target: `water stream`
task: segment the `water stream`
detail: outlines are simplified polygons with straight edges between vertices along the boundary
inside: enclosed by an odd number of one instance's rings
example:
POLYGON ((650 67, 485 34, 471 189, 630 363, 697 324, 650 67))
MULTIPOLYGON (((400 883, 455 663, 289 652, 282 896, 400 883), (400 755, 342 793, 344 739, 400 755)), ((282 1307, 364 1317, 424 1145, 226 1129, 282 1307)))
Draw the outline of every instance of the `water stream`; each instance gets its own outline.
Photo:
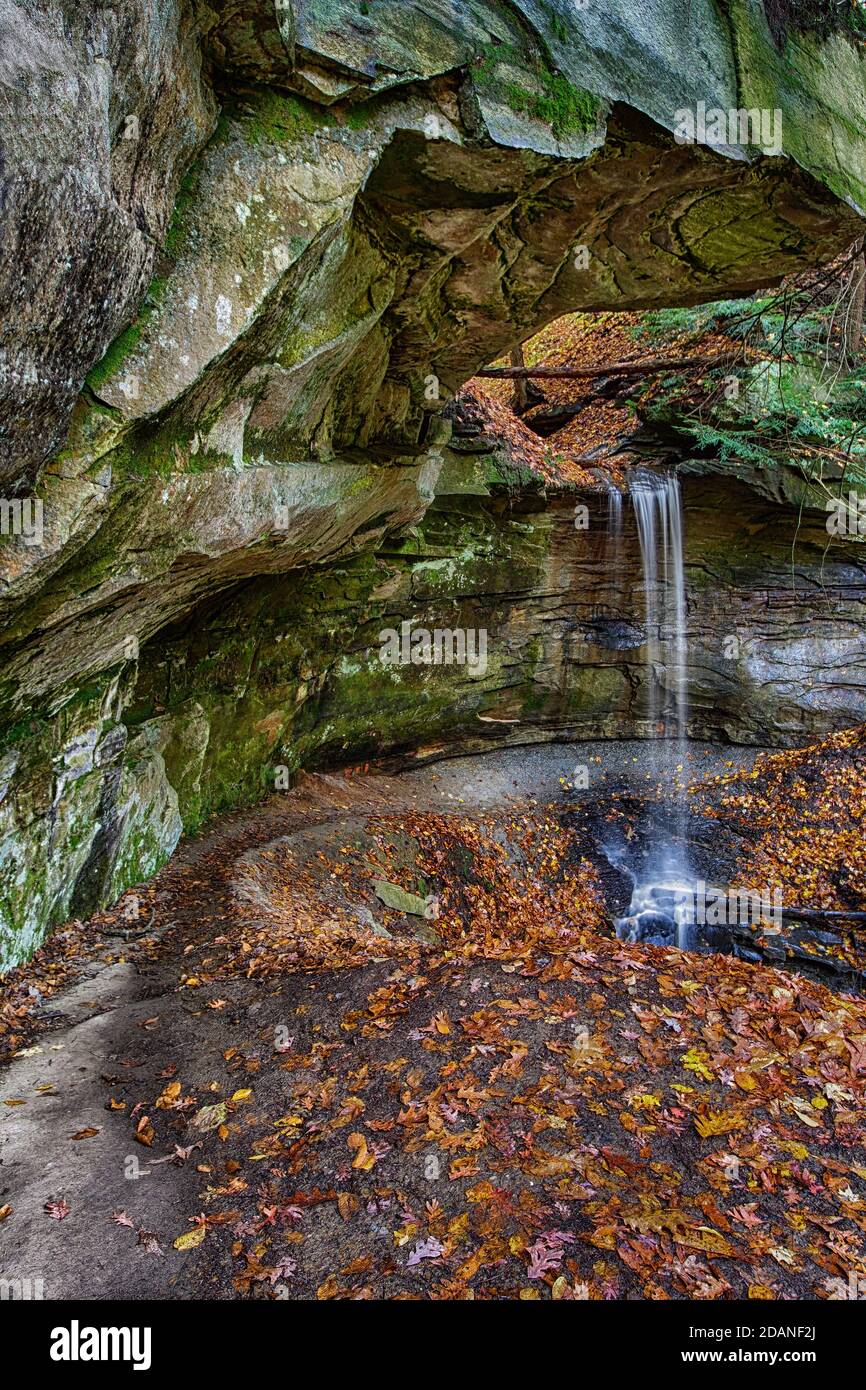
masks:
POLYGON ((687 626, 681 489, 675 472, 656 473, 641 469, 631 476, 630 495, 640 547, 645 615, 645 657, 646 723, 652 741, 650 759, 654 781, 670 790, 670 797, 650 806, 650 850, 639 869, 626 858, 619 863, 633 878, 633 892, 627 915, 618 923, 618 933, 626 939, 689 944, 690 924, 682 905, 692 897, 692 878, 688 863, 685 794, 688 708, 687 687, 687 626))

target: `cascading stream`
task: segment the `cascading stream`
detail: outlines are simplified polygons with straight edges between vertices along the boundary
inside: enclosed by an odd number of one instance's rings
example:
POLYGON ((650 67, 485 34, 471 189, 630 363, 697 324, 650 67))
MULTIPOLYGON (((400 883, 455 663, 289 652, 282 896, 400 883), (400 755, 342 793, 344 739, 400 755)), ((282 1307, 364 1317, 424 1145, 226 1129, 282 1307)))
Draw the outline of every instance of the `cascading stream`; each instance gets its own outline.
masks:
POLYGON ((606 551, 607 570, 610 577, 610 587, 615 597, 618 592, 623 550, 622 542, 623 534, 623 495, 612 481, 608 486, 608 517, 606 551))
POLYGON ((686 671, 687 646, 682 507, 680 485, 675 473, 660 475, 642 471, 633 478, 630 493, 637 526, 642 562, 646 625, 647 720, 653 734, 669 734, 668 710, 661 703, 661 670, 666 672, 665 686, 672 693, 674 736, 682 742, 687 733, 687 694, 686 671))
POLYGON ((643 470, 633 474, 630 491, 640 546, 645 611, 646 717, 651 740, 650 763, 656 784, 665 779, 676 787, 674 816, 656 821, 656 836, 647 865, 634 879, 634 889, 628 914, 618 926, 619 933, 630 939, 671 940, 685 946, 685 929, 673 910, 678 898, 690 893, 685 837, 686 806, 684 792, 668 765, 672 739, 683 782, 687 735, 687 640, 682 501, 679 481, 674 471, 661 474, 643 470))

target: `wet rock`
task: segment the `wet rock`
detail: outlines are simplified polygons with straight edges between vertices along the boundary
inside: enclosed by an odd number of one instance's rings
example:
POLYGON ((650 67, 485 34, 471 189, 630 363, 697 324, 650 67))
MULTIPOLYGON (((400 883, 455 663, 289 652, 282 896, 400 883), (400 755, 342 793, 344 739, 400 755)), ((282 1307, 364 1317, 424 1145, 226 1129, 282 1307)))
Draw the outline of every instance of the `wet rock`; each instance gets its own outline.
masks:
POLYGON ((677 940, 677 925, 673 918, 662 912, 646 910, 636 915, 623 919, 624 939, 631 943, 641 942, 654 945, 671 945, 677 940))

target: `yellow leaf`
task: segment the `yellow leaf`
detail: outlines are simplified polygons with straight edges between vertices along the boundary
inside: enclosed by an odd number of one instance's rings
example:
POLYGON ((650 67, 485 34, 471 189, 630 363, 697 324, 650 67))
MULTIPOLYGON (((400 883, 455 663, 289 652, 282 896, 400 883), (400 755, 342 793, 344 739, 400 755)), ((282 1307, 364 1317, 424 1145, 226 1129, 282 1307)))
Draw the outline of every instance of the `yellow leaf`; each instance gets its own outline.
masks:
POLYGON ((206 1228, 202 1225, 182 1234, 175 1239, 173 1243, 174 1248, 181 1251, 192 1249, 202 1244, 206 1234, 206 1228))
POLYGON ((419 1224, 415 1222, 408 1222, 403 1226, 393 1231, 393 1236, 395 1245, 400 1247, 408 1243, 418 1232, 420 1228, 419 1224))
POLYGON ((714 1075, 707 1065, 707 1054, 691 1047, 681 1058, 681 1065, 687 1068, 703 1079, 709 1081, 714 1080, 714 1075))
POLYGON ((794 1110, 800 1120, 806 1125, 811 1128, 818 1128, 822 1127, 822 1122, 819 1117, 815 1115, 814 1111, 806 1101, 798 1097, 792 1097, 788 1103, 790 1109, 794 1110))
POLYGON ((139 1121, 134 1134, 135 1139, 139 1142, 149 1147, 152 1145, 155 1134, 154 1130, 147 1116, 143 1116, 139 1121))
MULTIPOLYGON (((807 1147, 795 1141, 780 1140, 780 1147, 784 1149, 799 1161, 807 1160, 809 1153, 807 1147)), ((862 1175, 866 1177, 866 1172, 862 1175)))
POLYGON ((723 1112, 716 1114, 710 1112, 704 1116, 695 1116, 694 1121, 695 1127, 702 1138, 724 1134, 743 1126, 745 1122, 743 1117, 733 1112, 723 1112))
POLYGON ((230 1100, 234 1103, 238 1103, 246 1101, 250 1099, 252 1095, 252 1089, 247 1088, 237 1090, 232 1096, 230 1100))
POLYGON ((660 1106, 660 1099, 656 1096, 650 1093, 640 1093, 632 1098, 629 1104, 635 1109, 648 1109, 660 1106))
POLYGON ((354 1153, 351 1168, 369 1171, 376 1164, 376 1155, 368 1149, 365 1136, 359 1133, 355 1132, 349 1135, 347 1142, 349 1147, 354 1153))
POLYGON ((483 1181, 468 1189, 466 1193, 467 1200, 471 1202, 483 1202, 488 1200, 493 1197, 495 1189, 492 1183, 485 1178, 483 1181))
POLYGON ((178 1081, 173 1081, 166 1086, 155 1102, 157 1108, 163 1109, 170 1108, 171 1104, 179 1097, 181 1090, 181 1083, 178 1081))

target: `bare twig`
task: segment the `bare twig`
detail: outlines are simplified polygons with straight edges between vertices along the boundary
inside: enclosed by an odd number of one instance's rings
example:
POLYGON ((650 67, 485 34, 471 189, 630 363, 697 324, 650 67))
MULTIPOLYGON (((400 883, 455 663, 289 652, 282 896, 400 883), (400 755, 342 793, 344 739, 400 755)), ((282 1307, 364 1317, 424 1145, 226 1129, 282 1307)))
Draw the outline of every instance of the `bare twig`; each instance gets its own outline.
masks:
POLYGON ((638 361, 606 363, 588 367, 573 368, 533 367, 484 368, 475 373, 475 377, 495 379, 517 380, 529 378, 554 379, 590 379, 603 376, 618 375, 641 376, 670 370, 703 369, 727 364, 732 359, 728 356, 719 355, 712 357, 682 357, 649 359, 638 361))

